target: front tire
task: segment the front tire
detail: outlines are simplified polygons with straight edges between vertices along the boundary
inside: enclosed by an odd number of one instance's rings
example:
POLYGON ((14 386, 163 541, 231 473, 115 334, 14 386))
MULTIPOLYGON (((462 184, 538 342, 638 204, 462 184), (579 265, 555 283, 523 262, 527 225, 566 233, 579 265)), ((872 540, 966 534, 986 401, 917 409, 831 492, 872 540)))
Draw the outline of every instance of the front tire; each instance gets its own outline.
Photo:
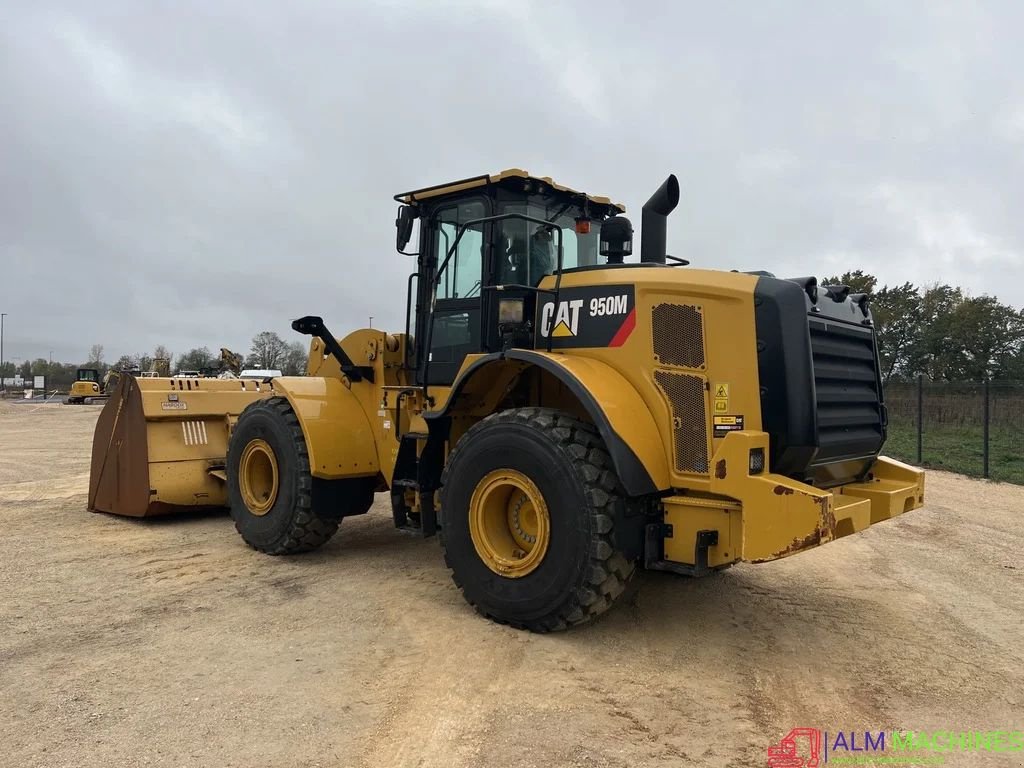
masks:
POLYGON ((365 513, 373 503, 374 478, 330 481, 312 477, 307 448, 301 426, 286 398, 273 397, 251 403, 241 414, 231 437, 227 460, 228 491, 231 514, 237 531, 248 544, 259 551, 272 555, 293 554, 312 550, 322 545, 335 534, 343 517, 365 513))
POLYGON ((451 454, 444 473, 440 509, 440 537, 445 560, 467 601, 481 614, 496 621, 532 631, 545 632, 588 623, 610 608, 633 574, 636 566, 615 549, 613 528, 624 494, 602 439, 591 424, 554 409, 524 408, 497 413, 476 424, 461 438, 451 454))

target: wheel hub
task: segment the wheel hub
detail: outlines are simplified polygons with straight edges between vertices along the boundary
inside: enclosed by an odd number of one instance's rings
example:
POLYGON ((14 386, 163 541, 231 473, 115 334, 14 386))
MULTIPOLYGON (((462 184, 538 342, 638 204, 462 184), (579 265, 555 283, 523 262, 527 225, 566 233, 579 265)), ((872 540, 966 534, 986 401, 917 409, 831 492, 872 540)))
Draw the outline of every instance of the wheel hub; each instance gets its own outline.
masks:
POLYGON ((549 545, 550 533, 550 519, 547 506, 537 486, 524 474, 515 470, 503 469, 490 472, 479 482, 473 493, 470 504, 470 533, 477 553, 490 570, 503 576, 517 578, 529 574, 541 564, 549 545))
POLYGON ((239 488, 244 502, 250 513, 256 516, 262 516, 268 513, 275 503, 279 486, 279 476, 276 457, 272 448, 265 440, 257 438, 250 441, 243 451, 239 465, 239 488))

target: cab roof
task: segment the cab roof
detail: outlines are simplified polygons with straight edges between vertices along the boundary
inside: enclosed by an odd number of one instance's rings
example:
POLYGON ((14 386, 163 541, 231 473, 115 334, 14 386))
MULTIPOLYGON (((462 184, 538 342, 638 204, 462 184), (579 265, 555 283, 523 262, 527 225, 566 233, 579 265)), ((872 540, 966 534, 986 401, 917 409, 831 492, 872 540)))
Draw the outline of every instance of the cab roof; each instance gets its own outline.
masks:
POLYGON ((555 190, 584 197, 594 204, 611 207, 620 212, 625 212, 625 208, 622 204, 614 203, 607 197, 586 194, 554 182, 550 177, 533 176, 523 169, 511 168, 495 174, 477 176, 402 193, 395 195, 395 201, 408 204, 493 184, 498 184, 516 179, 535 182, 540 185, 545 185, 555 190))

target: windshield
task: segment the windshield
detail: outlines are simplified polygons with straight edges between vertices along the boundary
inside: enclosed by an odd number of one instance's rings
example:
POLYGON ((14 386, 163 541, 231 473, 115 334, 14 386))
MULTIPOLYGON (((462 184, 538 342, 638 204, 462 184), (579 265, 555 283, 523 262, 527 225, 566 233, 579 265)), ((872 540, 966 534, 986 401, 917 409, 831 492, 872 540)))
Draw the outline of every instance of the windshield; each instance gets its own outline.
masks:
POLYGON ((583 212, 574 204, 567 204, 564 198, 533 196, 526 202, 508 202, 503 207, 503 213, 519 213, 552 222, 554 226, 548 228, 530 221, 511 219, 501 222, 496 280, 497 284, 512 284, 537 285, 544 276, 553 273, 557 267, 557 251, 558 237, 555 227, 561 230, 563 253, 563 269, 598 264, 599 222, 593 221, 589 234, 576 234, 576 220, 583 212))

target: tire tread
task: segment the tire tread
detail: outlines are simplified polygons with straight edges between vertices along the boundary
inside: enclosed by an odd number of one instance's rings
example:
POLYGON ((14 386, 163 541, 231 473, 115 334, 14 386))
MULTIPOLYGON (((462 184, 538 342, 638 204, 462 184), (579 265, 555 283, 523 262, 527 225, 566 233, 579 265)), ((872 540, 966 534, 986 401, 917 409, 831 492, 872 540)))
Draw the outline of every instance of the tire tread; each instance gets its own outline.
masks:
POLYGON ((526 407, 494 413, 469 429, 451 452, 442 475, 441 509, 444 510, 444 489, 450 468, 473 441, 467 438, 495 423, 514 423, 527 424, 546 435, 571 464, 579 481, 584 485, 593 531, 588 564, 582 569, 582 577, 558 607, 545 616, 523 622, 509 621, 494 615, 469 598, 457 577, 445 543, 444 525, 440 526, 439 539, 447 567, 451 570, 453 580, 471 606, 481 615, 495 622, 535 632, 551 632, 589 623, 608 610, 626 588, 635 571, 635 565, 614 548, 613 529, 616 503, 624 496, 616 474, 608 469, 613 465, 603 441, 593 425, 556 409, 540 407, 526 407))
POLYGON ((287 555, 311 551, 326 543, 338 530, 341 518, 333 519, 315 511, 312 502, 312 478, 307 447, 300 423, 286 398, 278 396, 257 401, 247 406, 242 415, 251 410, 268 410, 284 423, 293 441, 298 460, 299 486, 296 503, 296 513, 287 532, 271 545, 259 546, 245 539, 245 534, 233 514, 236 529, 250 547, 269 555, 287 555))

